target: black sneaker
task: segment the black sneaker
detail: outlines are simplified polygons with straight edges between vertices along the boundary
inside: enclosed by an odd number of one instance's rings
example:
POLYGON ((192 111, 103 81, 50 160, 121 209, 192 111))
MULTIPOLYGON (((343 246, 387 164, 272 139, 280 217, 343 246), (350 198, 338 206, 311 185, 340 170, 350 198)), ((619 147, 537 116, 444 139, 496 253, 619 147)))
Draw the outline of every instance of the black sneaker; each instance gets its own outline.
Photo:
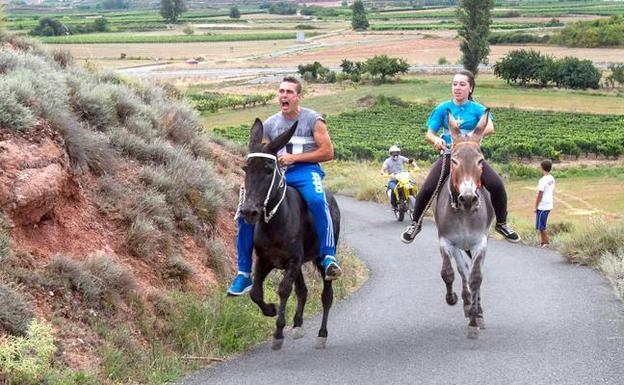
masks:
POLYGON ((519 242, 521 239, 519 235, 510 227, 505 223, 501 223, 503 224, 496 224, 495 228, 496 232, 497 232, 502 235, 505 239, 506 240, 510 242, 515 243, 519 242))
POLYGON ((404 243, 408 244, 412 242, 415 238, 417 234, 421 231, 422 225, 422 223, 412 222, 401 234, 401 241, 404 243))

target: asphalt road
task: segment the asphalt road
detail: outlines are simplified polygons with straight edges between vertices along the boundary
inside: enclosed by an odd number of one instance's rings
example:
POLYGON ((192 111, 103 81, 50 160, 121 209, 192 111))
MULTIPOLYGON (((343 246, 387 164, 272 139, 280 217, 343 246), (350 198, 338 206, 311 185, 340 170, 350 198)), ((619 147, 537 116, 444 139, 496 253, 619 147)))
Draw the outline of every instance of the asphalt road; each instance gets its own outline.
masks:
MULTIPOLYGON (((295 341, 288 335, 281 351, 272 351, 269 344, 263 344, 239 357, 195 373, 180 382, 185 385, 206 384, 262 385, 291 384, 463 384, 545 384, 624 384, 624 306, 615 296, 606 280, 589 268, 570 265, 554 251, 491 240, 484 266, 482 301, 486 326, 477 340, 466 339, 467 321, 463 315, 461 300, 453 308, 444 301, 445 288, 440 276, 441 259, 438 249, 437 233, 432 222, 426 221, 423 231, 411 245, 403 245, 398 237, 404 225, 395 221, 386 206, 339 197, 343 220, 340 239, 356 249, 371 271, 371 277, 360 290, 345 301, 335 304, 330 314, 327 350, 315 350, 314 344, 320 321, 318 317, 304 321, 306 337, 295 341)), ((459 295, 459 277, 456 273, 455 288, 459 295)))

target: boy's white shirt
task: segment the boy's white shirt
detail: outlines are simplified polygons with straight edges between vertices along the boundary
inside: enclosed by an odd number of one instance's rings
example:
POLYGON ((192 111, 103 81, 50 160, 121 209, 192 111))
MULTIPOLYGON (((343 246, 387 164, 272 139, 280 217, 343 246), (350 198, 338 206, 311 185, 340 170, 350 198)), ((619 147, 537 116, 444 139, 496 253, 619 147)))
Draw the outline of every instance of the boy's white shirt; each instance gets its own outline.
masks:
POLYGON ((542 176, 538 183, 538 191, 543 192, 541 200, 538 205, 537 210, 552 210, 554 206, 554 194, 555 182, 554 177, 550 174, 542 176))

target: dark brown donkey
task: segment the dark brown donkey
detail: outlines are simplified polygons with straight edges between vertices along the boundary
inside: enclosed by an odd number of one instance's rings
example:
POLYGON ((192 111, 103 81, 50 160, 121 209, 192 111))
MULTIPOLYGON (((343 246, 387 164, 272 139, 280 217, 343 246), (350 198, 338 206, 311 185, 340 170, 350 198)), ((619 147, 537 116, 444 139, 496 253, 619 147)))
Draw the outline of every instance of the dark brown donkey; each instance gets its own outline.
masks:
POLYGON ((441 189, 434 207, 434 215, 437 228, 443 264, 441 274, 447 289, 446 300, 449 305, 455 305, 458 297, 453 290, 454 271, 451 262, 451 257, 455 259, 457 269, 462 279, 462 296, 465 316, 469 318, 468 338, 478 338, 479 329, 484 328, 483 311, 481 306, 480 289, 482 278, 482 267, 486 253, 488 238, 488 231, 494 215, 488 191, 481 186, 482 163, 484 158, 480 148, 480 142, 488 122, 489 110, 488 108, 471 135, 462 135, 456 122, 451 113, 447 112, 450 130, 453 144, 451 156, 450 177, 441 189))
MULTIPOLYGON (((319 265, 320 255, 320 246, 313 219, 299 193, 293 188, 287 186, 283 174, 278 165, 277 151, 286 145, 296 130, 297 123, 270 143, 262 143, 263 127, 261 120, 257 119, 251 128, 249 150, 245 167, 245 199, 240 212, 247 223, 255 224, 254 245, 257 257, 254 273, 253 284, 250 294, 251 298, 260 308, 265 316, 277 316, 272 348, 276 350, 281 349, 284 339, 285 313, 287 301, 294 285, 297 298, 297 305, 294 317, 293 338, 302 338, 303 312, 307 296, 307 290, 302 271, 303 262, 312 262, 319 268, 324 284, 322 295, 323 314, 322 321, 318 334, 316 348, 325 348, 327 336, 327 323, 329 311, 333 301, 332 281, 324 280, 325 274, 319 265), (264 302, 263 283, 269 272, 275 268, 286 270, 278 288, 278 294, 280 298, 279 308, 274 304, 264 302)), ((338 241, 340 222, 340 212, 336 201, 331 193, 327 193, 327 200, 334 227, 334 238, 338 241)))

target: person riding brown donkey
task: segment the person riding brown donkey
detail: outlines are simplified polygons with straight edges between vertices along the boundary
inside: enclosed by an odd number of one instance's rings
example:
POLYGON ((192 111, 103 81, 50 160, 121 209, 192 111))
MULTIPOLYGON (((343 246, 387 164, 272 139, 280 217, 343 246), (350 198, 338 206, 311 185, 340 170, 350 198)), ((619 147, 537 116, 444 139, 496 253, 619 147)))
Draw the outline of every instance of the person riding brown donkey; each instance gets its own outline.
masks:
MULTIPOLYGON (((444 154, 435 161, 423 185, 418 191, 411 224, 401 233, 401 240, 405 243, 411 243, 421 230, 424 213, 430 204, 434 194, 448 176, 450 169, 450 147, 453 141, 449 132, 447 110, 449 110, 457 123, 461 132, 468 135, 474 129, 487 108, 471 99, 476 85, 474 76, 469 70, 460 70, 454 76, 452 82, 452 99, 439 104, 431 113, 428 119, 425 140, 433 145, 436 151, 440 151, 444 154), (443 132, 441 136, 436 135, 443 127, 443 132)), ((507 196, 502 179, 496 173, 487 163, 483 161, 483 172, 480 180, 490 193, 492 203, 496 216, 496 223, 495 230, 510 242, 515 243, 520 241, 520 237, 507 223, 507 196)), ((494 133, 493 118, 490 114, 483 136, 488 136, 494 133)))

